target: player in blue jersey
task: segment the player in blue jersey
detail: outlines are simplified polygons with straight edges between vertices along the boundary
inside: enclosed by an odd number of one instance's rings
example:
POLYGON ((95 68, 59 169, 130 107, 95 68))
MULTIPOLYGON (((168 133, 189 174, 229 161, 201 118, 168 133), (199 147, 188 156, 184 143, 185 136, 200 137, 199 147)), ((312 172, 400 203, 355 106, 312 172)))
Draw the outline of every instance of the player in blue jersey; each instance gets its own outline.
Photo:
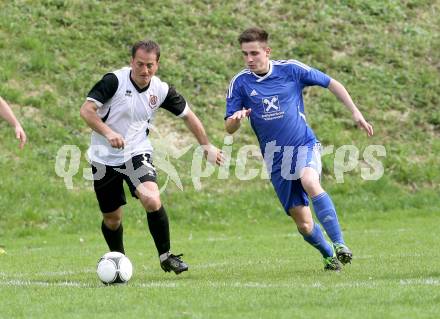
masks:
POLYGON ((238 38, 247 68, 235 75, 230 83, 226 101, 225 129, 231 134, 238 130, 243 119, 248 118, 257 137, 273 185, 286 213, 292 217, 304 240, 319 250, 324 259, 324 270, 342 270, 341 264, 351 263, 352 252, 345 244, 333 202, 320 183, 321 164, 320 157, 320 144, 306 120, 302 92, 305 87, 316 85, 327 88, 351 111, 353 119, 361 129, 365 130, 369 136, 373 135, 373 128, 365 119, 352 100, 344 86, 320 71, 295 60, 286 60, 278 61, 270 59, 271 49, 268 45, 268 32, 258 28, 251 28, 244 31, 238 38), (326 241, 319 225, 313 221, 309 203, 310 196, 317 217, 333 244, 326 241))

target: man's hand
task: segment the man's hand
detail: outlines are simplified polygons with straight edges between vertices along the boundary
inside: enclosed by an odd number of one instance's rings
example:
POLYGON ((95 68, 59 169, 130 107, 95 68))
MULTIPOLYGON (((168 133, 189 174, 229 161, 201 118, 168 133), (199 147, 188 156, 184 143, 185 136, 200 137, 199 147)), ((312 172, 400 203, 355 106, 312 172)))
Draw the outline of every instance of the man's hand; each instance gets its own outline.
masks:
POLYGON ((249 109, 245 109, 243 110, 237 111, 231 116, 227 119, 237 120, 241 121, 243 119, 250 116, 251 111, 250 107, 249 109))
POLYGON ((251 110, 252 109, 245 109, 237 111, 233 114, 233 115, 227 118, 225 122, 225 127, 226 131, 230 134, 232 134, 238 130, 240 126, 241 120, 245 118, 250 116, 251 110))
POLYGON ((210 145, 205 145, 203 146, 204 152, 204 154, 208 161, 212 164, 220 166, 224 164, 225 160, 225 158, 222 151, 213 145, 209 144, 210 145))
POLYGON ((21 125, 17 125, 15 128, 15 130, 16 138, 20 140, 19 148, 22 150, 26 142, 27 138, 25 133, 21 125))
POLYGON ((119 134, 113 131, 110 132, 105 135, 105 136, 113 148, 123 149, 125 145, 125 142, 122 136, 122 135, 119 134))
POLYGON ((370 124, 366 121, 361 113, 355 111, 353 114, 353 119, 359 128, 363 129, 367 134, 368 136, 372 136, 374 132, 373 133, 373 128, 371 124, 370 124))

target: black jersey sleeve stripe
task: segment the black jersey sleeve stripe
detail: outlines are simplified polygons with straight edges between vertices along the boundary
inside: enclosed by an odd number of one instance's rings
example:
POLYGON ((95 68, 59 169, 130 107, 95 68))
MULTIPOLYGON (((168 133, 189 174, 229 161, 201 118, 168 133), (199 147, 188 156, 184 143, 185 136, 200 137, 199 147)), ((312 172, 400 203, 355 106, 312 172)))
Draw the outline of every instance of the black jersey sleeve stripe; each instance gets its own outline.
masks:
POLYGON ((91 98, 100 102, 103 104, 110 100, 116 92, 118 87, 118 80, 117 76, 113 73, 108 73, 103 76, 103 78, 95 84, 88 94, 87 97, 91 98))
POLYGON ((105 123, 108 118, 111 110, 111 107, 110 107, 107 113, 102 119, 103 123, 104 121, 105 123))
POLYGON ((164 101, 161 105, 160 107, 165 109, 177 116, 181 114, 184 110, 186 106, 186 102, 183 96, 178 93, 175 89, 174 87, 170 86, 168 92, 168 93, 164 101))

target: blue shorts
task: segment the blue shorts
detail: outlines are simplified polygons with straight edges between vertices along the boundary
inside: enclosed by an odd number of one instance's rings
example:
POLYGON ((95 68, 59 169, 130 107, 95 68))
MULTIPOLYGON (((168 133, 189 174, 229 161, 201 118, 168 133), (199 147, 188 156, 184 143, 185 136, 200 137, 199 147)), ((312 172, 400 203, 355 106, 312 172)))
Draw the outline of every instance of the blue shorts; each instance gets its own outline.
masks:
POLYGON ((280 154, 282 160, 277 161, 272 167, 271 180, 277 195, 287 215, 290 215, 288 210, 299 205, 308 206, 309 202, 308 195, 304 189, 300 181, 302 170, 306 167, 314 168, 320 175, 321 171, 321 147, 320 143, 315 143, 305 146, 301 146, 297 148, 289 147, 284 147, 282 154, 280 154))

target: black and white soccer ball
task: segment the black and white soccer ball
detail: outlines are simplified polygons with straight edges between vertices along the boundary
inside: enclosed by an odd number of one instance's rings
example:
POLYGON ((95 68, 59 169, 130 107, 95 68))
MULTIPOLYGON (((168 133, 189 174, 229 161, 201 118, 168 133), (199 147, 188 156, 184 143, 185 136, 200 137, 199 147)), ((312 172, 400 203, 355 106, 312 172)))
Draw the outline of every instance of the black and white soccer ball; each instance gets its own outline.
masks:
POLYGON ((118 283, 125 283, 129 281, 133 273, 133 269, 131 261, 123 254, 119 252, 108 252, 99 259, 97 266, 97 274, 100 280, 106 285, 118 283))

